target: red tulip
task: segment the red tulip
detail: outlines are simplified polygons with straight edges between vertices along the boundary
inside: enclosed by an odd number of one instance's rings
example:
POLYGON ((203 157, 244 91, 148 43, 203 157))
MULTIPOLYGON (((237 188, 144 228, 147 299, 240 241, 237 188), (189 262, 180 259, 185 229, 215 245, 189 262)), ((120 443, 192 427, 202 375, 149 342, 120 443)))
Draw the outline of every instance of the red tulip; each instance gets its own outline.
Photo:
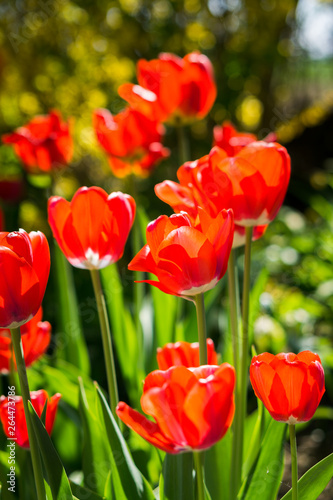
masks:
POLYGON ((163 53, 155 60, 147 61, 142 59, 138 63, 137 77, 139 85, 125 84, 119 87, 119 94, 133 106, 159 121, 175 124, 190 122, 204 118, 211 108, 216 98, 217 93, 212 64, 206 56, 197 52, 186 55, 183 59, 173 54, 163 53))
POLYGON ((2 232, 4 228, 5 224, 4 221, 4 215, 2 210, 1 209, 0 207, 0 232, 2 232))
POLYGON ((1 271, 0 290, 0 328, 12 328, 17 327, 27 322, 35 316, 41 304, 45 291, 48 279, 50 268, 50 256, 48 243, 46 238, 42 232, 34 232, 26 233, 23 229, 18 232, 4 233, 0 233, 0 267, 1 271))
POLYGON ((98 109, 94 111, 93 118, 93 123, 96 135, 100 144, 109 156, 109 161, 113 174, 119 177, 124 177, 132 172, 137 175, 145 177, 149 175, 156 164, 162 159, 169 155, 169 150, 161 145, 161 140, 164 133, 164 129, 162 125, 155 120, 149 118, 140 112, 127 107, 125 110, 114 116, 107 109, 98 109))
MULTIPOLYGON (((35 316, 21 327, 21 331, 24 357, 26 367, 30 366, 35 361, 41 357, 46 352, 51 340, 51 327, 50 323, 46 321, 42 321, 42 308, 40 308, 35 316)), ((11 361, 13 355, 13 362, 15 368, 16 366, 15 356, 13 352, 10 330, 8 329, 0 329, 0 373, 7 374, 11 368, 11 361)))
MULTIPOLYGON (((26 421, 24 411, 22 396, 12 396, 6 397, 2 396, 0 399, 0 418, 6 436, 10 439, 16 438, 16 443, 23 448, 29 448, 29 442, 26 421), (15 436, 11 435, 12 429, 11 420, 14 420, 15 424, 15 436)), ((50 398, 45 390, 30 392, 31 402, 39 417, 41 417, 46 401, 47 405, 45 424, 45 427, 49 435, 51 435, 53 428, 57 411, 58 402, 62 395, 58 393, 50 398)))
MULTIPOLYGON (((198 367, 200 366, 199 357, 199 342, 191 343, 179 341, 175 343, 168 343, 162 348, 157 348, 157 359, 159 370, 166 370, 173 366, 198 367)), ((212 340, 208 338, 207 341, 207 349, 208 365, 217 365, 217 355, 215 351, 214 344, 212 340)))
POLYGON ((4 135, 2 139, 5 144, 13 144, 15 152, 21 159, 26 169, 30 173, 42 173, 49 172, 53 169, 66 167, 71 160, 73 153, 73 141, 71 135, 72 122, 62 122, 60 113, 57 111, 51 111, 49 115, 45 115, 37 116, 24 126, 17 129, 14 133, 4 135))
POLYGON ((117 191, 109 195, 102 189, 98 187, 82 187, 75 194, 71 202, 57 196, 50 197, 48 205, 48 219, 55 238, 62 251, 73 266, 85 269, 101 269, 117 261, 122 257, 125 244, 135 216, 135 202, 131 196, 117 191))
POLYGON ((168 217, 163 215, 149 224, 146 231, 147 243, 129 264, 128 269, 147 272, 155 274, 159 281, 143 280, 155 286, 166 293, 188 297, 193 296, 213 288, 226 272, 233 236, 233 217, 231 211, 221 211, 216 218, 211 218, 204 210, 199 210, 199 223, 194 226, 187 214, 183 213, 168 217))
POLYGON ((225 150, 228 156, 235 156, 242 148, 251 143, 257 141, 256 135, 250 133, 238 132, 236 128, 231 123, 226 121, 220 126, 215 126, 213 131, 214 139, 214 146, 217 146, 225 150))
POLYGON ((256 395, 263 403, 271 415, 275 420, 293 424, 310 420, 313 416, 325 391, 324 382, 324 371, 319 356, 309 351, 304 351, 296 355, 292 353, 282 353, 275 356, 269 353, 264 353, 253 357, 250 368, 250 379, 256 395))
POLYGON ((226 152, 215 146, 208 155, 194 162, 188 162, 178 169, 177 173, 180 184, 169 181, 165 181, 154 188, 158 197, 172 206, 175 211, 187 210, 192 218, 196 217, 197 207, 202 207, 213 216, 225 208, 233 208, 235 223, 242 226, 260 226, 268 224, 276 215, 283 201, 288 185, 290 174, 290 158, 285 148, 276 143, 254 142, 243 148, 233 157, 228 157, 226 152))
POLYGON ((235 372, 233 367, 226 363, 219 366, 209 365, 193 368, 187 368, 183 366, 174 366, 165 371, 156 370, 148 375, 144 383, 143 394, 141 398, 141 405, 144 412, 154 418, 155 422, 150 420, 121 401, 116 410, 117 414, 122 421, 146 440, 158 448, 172 454, 209 448, 223 437, 232 423, 234 412, 234 400, 235 372))

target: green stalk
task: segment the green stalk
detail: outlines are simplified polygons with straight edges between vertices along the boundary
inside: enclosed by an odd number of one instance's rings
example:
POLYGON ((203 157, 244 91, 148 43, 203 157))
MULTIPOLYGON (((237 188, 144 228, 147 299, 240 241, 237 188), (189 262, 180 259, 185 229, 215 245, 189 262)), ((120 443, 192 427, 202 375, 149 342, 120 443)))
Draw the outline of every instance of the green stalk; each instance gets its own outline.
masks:
POLYGON ((245 249, 244 270, 243 287, 242 304, 242 323, 243 327, 242 334, 241 368, 241 378, 242 402, 242 409, 243 413, 242 418, 245 419, 247 408, 247 398, 248 366, 248 352, 249 348, 248 344, 249 322, 250 287, 251 250, 253 227, 246 227, 246 238, 245 249))
POLYGON ((202 452, 193 452, 194 463, 194 467, 196 472, 197 490, 197 500, 205 500, 205 496, 204 475, 204 468, 203 459, 204 457, 202 452))
POLYGON ((235 402, 235 414, 233 424, 233 432, 230 485, 231 498, 236 498, 241 484, 242 461, 243 447, 243 427, 244 423, 242 417, 242 403, 241 378, 239 373, 240 365, 239 332, 239 298, 237 268, 235 250, 232 250, 229 258, 228 267, 228 278, 229 298, 230 320, 232 338, 234 365, 237 375, 236 379, 235 402))
POLYGON ((115 410, 118 403, 118 394, 117 383, 114 359, 112 346, 111 333, 107 313, 105 299, 102 288, 100 277, 99 270, 93 269, 90 271, 95 295, 101 331, 105 363, 107 376, 108 388, 110 400, 110 405, 112 413, 118 423, 120 423, 115 410))
POLYGON ((292 500, 298 500, 298 473, 297 456, 296 433, 295 425, 293 424, 289 424, 290 446, 291 453, 292 475, 292 500))
POLYGON ((28 401, 30 401, 30 393, 25 364, 20 329, 19 327, 11 329, 11 336, 15 355, 23 402, 24 410, 28 433, 31 455, 38 500, 45 500, 46 496, 43 476, 41 459, 38 447, 36 436, 33 429, 29 409, 28 401))
POLYGON ((234 368, 238 374, 238 370, 240 361, 239 346, 239 330, 238 326, 239 306, 239 298, 237 276, 237 268, 235 250, 233 249, 230 254, 228 265, 228 279, 229 299, 230 321, 232 340, 233 354, 234 368))
POLYGON ((196 307, 197 317, 198 332, 199 348, 199 353, 200 365, 205 365, 208 363, 207 352, 207 339, 206 322, 205 315, 204 294, 200 293, 196 295, 195 294, 194 299, 196 307))
POLYGON ((184 126, 180 124, 177 126, 178 144, 179 160, 181 165, 188 161, 190 161, 190 154, 188 138, 186 134, 186 131, 184 126))
POLYGON ((235 477, 233 485, 235 496, 231 498, 236 498, 238 492, 241 485, 241 480, 243 457, 244 435, 245 420, 247 412, 247 396, 248 374, 248 351, 249 313, 250 291, 250 273, 251 259, 252 227, 246 227, 246 235, 245 252, 243 285, 242 306, 242 326, 241 349, 241 355, 239 369, 239 393, 237 396, 238 401, 238 417, 235 425, 237 425, 236 438, 236 442, 233 446, 235 450, 235 477))

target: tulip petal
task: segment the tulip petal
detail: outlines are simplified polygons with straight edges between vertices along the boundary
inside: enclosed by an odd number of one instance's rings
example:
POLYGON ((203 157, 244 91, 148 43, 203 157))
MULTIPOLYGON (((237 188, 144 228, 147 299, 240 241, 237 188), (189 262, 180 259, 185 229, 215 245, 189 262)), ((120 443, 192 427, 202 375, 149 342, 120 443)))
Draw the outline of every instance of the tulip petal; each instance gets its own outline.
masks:
POLYGON ((168 440, 161 432, 158 425, 156 423, 149 420, 137 411, 130 408, 127 404, 120 402, 116 408, 116 412, 118 416, 125 424, 151 444, 164 451, 172 454, 177 453, 182 450, 173 443, 168 440))

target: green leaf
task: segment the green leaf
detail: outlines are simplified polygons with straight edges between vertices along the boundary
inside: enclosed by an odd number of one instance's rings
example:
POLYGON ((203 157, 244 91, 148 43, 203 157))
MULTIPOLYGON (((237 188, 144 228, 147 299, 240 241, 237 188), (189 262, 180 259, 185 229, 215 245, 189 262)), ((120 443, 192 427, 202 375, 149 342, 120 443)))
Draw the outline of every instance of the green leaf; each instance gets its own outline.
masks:
MULTIPOLYGON (((314 466, 301 477, 298 482, 298 495, 300 500, 316 500, 319 496, 322 493, 333 476, 333 452, 314 466)), ((292 500, 292 488, 288 493, 283 496, 281 500, 292 500)))
POLYGON ((118 427, 110 409, 103 395, 97 386, 97 390, 103 414, 107 435, 112 452, 111 457, 111 478, 116 500, 156 500, 153 491, 149 484, 137 468, 131 456, 121 432, 118 427))
POLYGON ((73 495, 79 499, 90 500, 106 500, 106 497, 102 496, 101 496, 85 487, 79 485, 73 482, 70 482, 73 495))
MULTIPOLYGON (((248 444, 247 447, 244 447, 244 452, 245 460, 243 460, 242 472, 242 476, 246 477, 249 473, 259 453, 261 446, 261 442, 265 429, 265 417, 264 406, 262 402, 258 398, 258 411, 253 413, 256 417, 255 424, 253 427, 251 425, 251 432, 246 436, 246 440, 248 444)), ((246 421, 248 421, 250 417, 247 417, 246 421)), ((267 416, 266 419, 267 422, 267 416)))
POLYGON ((109 489, 109 493, 105 494, 111 466, 111 450, 105 438, 106 431, 103 416, 100 411, 100 406, 98 403, 96 391, 91 394, 86 393, 81 379, 79 381, 80 386, 79 409, 83 425, 82 460, 82 464, 84 476, 84 486, 93 492, 101 496, 106 495, 107 498, 111 498, 111 489, 109 489))
POLYGON ((59 456, 54 447, 49 435, 32 405, 29 400, 29 408, 33 426, 38 442, 39 447, 47 475, 47 482, 50 487, 52 494, 52 500, 72 500, 73 498, 68 478, 59 456))
POLYGON ((164 459, 162 473, 161 475, 159 488, 160 500, 194 500, 193 468, 193 456, 191 452, 177 455, 166 454, 164 459))
POLYGON ((262 500, 271 500, 276 498, 278 492, 283 471, 283 444, 287 425, 271 420, 264 437, 258 458, 249 476, 246 478, 238 495, 238 500, 252 500, 258 497, 262 500))
POLYGON ((90 374, 90 365, 88 352, 82 329, 79 313, 79 309, 74 285, 72 268, 56 243, 54 245, 54 259, 55 263, 54 272, 58 291, 60 316, 59 316, 61 332, 61 347, 57 348, 56 353, 57 357, 65 360, 79 368, 83 373, 90 374))
POLYGON ((231 456, 232 434, 230 430, 229 430, 222 440, 221 440, 208 450, 205 453, 205 482, 210 494, 213 499, 230 500, 230 474, 231 456))

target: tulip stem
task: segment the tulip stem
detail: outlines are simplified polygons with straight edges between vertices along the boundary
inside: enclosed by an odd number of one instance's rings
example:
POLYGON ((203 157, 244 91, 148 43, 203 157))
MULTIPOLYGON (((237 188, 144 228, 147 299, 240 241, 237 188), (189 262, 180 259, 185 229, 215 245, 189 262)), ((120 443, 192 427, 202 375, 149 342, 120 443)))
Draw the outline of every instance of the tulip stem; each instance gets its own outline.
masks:
POLYGON ((233 249, 230 254, 228 265, 228 277, 229 299, 230 321, 231 331, 232 337, 233 355, 234 367, 237 374, 239 365, 239 333, 238 329, 239 315, 239 298, 238 281, 236 259, 235 250, 233 249))
POLYGON ((25 417, 27 426, 29 442, 31 454, 33 469, 38 500, 45 500, 46 496, 42 468, 42 464, 39 450, 35 433, 33 428, 29 410, 30 393, 25 364, 20 328, 20 327, 11 329, 11 335, 16 361, 21 391, 25 417))
POLYGON ((96 301, 102 337, 104 356, 106 369, 111 411, 118 424, 119 420, 116 414, 116 407, 118 403, 118 394, 117 383, 114 359, 112 346, 111 333, 107 313, 105 299, 102 288, 99 271, 95 269, 90 270, 96 301))
POLYGON ((196 307, 197 317, 198 332, 199 348, 199 355, 200 365, 208 365, 207 350, 207 341, 206 322, 205 313, 204 296, 203 292, 194 296, 195 303, 196 307))
POLYGON ((289 424, 290 446, 291 454, 292 476, 292 500, 298 500, 298 473, 297 456, 296 433, 295 425, 293 424, 289 424))
POLYGON ((204 457, 203 452, 193 452, 194 464, 195 469, 196 473, 197 491, 197 500, 205 500, 205 495, 204 474, 204 457))
MULTIPOLYGON (((233 426, 232 456, 231 461, 231 472, 230 481, 231 498, 236 498, 241 482, 243 429, 242 410, 242 404, 241 379, 237 375, 236 382, 235 399, 236 403, 235 408, 235 414, 233 426)), ((239 335, 239 296, 238 283, 237 268, 235 250, 232 250, 229 258, 228 267, 229 306, 230 310, 230 321, 232 338, 234 365, 237 374, 239 374, 240 364, 239 335)))
POLYGON ((177 128, 178 140, 178 144, 179 158, 181 165, 188 161, 190 161, 190 155, 188 137, 187 139, 186 131, 183 125, 178 125, 177 128))
POLYGON ((244 428, 247 411, 247 397, 248 375, 248 351, 249 315, 250 293, 250 278, 251 256, 251 248, 253 229, 252 227, 246 227, 246 236, 244 260, 243 292, 242 297, 242 335, 241 339, 242 343, 241 348, 240 373, 240 389, 239 402, 238 400, 240 419, 238 441, 238 453, 235 490, 238 493, 241 483, 243 455, 244 428))

